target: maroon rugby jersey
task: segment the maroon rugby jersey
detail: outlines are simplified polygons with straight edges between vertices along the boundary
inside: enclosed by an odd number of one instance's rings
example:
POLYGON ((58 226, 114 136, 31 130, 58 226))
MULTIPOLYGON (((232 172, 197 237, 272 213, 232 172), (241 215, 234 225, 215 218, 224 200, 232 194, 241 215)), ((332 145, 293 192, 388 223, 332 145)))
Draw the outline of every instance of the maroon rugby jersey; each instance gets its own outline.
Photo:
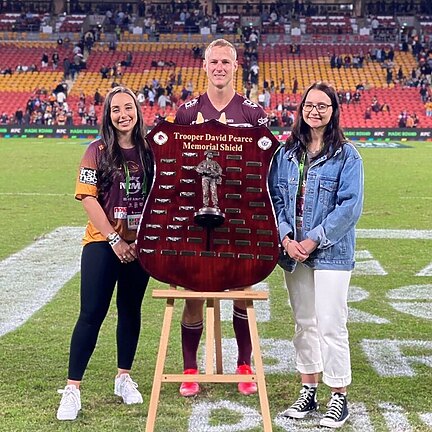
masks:
POLYGON ((226 119, 226 124, 230 126, 245 127, 250 127, 266 125, 268 120, 267 115, 261 106, 258 105, 246 98, 236 93, 230 102, 222 111, 217 111, 209 99, 206 92, 198 97, 184 103, 178 110, 174 122, 175 124, 191 125, 196 123, 198 113, 202 114, 204 121, 208 121, 214 119, 218 120, 224 112, 226 119))
MULTIPOLYGON (((126 181, 126 174, 123 165, 118 171, 118 175, 114 176, 112 186, 103 194, 99 193, 98 184, 98 172, 101 153, 107 149, 101 140, 94 140, 88 147, 81 161, 76 183, 75 198, 81 200, 86 196, 96 197, 112 226, 125 241, 135 241, 138 225, 145 201, 145 197, 143 191, 145 182, 142 162, 136 147, 129 149, 121 149, 129 172, 129 182, 126 181)), ((96 241, 106 241, 104 237, 91 221, 88 221, 83 241, 84 244, 96 241)))

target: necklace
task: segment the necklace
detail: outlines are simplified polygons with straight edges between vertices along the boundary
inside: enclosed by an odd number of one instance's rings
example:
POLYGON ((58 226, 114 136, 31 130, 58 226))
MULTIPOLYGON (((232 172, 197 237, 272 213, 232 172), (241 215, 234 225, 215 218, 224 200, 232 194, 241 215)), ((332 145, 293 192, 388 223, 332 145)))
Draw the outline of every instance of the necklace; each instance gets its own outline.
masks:
POLYGON ((313 160, 318 157, 318 156, 322 150, 323 149, 318 149, 314 151, 307 150, 307 160, 309 161, 313 160))
POLYGON ((321 152, 323 148, 323 143, 320 143, 319 148, 315 150, 311 150, 310 147, 307 147, 307 150, 308 154, 313 155, 315 155, 321 152))

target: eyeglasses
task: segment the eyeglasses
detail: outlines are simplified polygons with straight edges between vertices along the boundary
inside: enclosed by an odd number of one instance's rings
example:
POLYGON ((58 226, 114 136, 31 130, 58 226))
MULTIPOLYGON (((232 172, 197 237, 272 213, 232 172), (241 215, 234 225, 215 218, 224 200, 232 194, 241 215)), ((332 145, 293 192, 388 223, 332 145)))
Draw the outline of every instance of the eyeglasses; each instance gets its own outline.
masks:
POLYGON ((327 111, 329 107, 332 107, 332 104, 328 105, 329 104, 321 103, 316 104, 305 102, 307 103, 303 103, 303 110, 306 112, 310 112, 315 108, 317 112, 323 114, 327 111))

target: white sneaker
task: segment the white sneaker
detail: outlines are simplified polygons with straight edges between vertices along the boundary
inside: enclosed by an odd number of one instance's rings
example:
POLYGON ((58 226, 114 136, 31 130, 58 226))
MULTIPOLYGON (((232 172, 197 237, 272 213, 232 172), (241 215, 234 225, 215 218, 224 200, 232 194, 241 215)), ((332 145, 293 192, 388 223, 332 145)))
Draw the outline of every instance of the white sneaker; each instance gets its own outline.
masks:
POLYGON ((76 420, 78 413, 81 408, 80 391, 75 385, 68 385, 63 389, 58 390, 58 393, 62 394, 62 398, 57 412, 57 420, 76 420))
POLYGON ((114 391, 115 395, 122 397, 125 404, 143 404, 143 399, 141 393, 137 390, 138 384, 133 381, 128 373, 124 373, 115 378, 115 382, 114 391))

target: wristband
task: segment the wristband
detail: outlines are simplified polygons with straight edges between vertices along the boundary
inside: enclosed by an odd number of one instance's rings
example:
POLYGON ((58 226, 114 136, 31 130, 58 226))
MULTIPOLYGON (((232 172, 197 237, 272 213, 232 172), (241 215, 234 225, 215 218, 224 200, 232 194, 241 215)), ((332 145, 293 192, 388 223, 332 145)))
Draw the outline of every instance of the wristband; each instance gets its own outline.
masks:
POLYGON ((107 236, 107 240, 109 243, 111 247, 115 246, 121 239, 120 235, 116 232, 112 232, 107 236))
POLYGON ((286 246, 284 245, 284 241, 286 245, 287 245, 293 241, 287 236, 282 240, 282 244, 285 249, 286 246))

